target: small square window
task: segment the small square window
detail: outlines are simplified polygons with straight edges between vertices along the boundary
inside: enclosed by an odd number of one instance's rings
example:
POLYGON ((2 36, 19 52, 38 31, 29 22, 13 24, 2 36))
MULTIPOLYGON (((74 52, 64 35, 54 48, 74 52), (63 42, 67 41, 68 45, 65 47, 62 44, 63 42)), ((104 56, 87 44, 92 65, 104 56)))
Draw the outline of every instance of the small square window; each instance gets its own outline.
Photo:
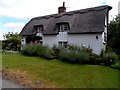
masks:
POLYGON ((68 42, 64 41, 60 41, 58 42, 59 46, 67 48, 68 44, 68 42))
POLYGON ((65 23, 66 24, 60 24, 59 26, 59 30, 60 32, 64 32, 69 30, 69 24, 65 23))
POLYGON ((43 30, 43 25, 37 25, 36 24, 35 29, 37 33, 41 33, 43 30))
POLYGON ((24 42, 23 38, 22 41, 23 42, 24 42))

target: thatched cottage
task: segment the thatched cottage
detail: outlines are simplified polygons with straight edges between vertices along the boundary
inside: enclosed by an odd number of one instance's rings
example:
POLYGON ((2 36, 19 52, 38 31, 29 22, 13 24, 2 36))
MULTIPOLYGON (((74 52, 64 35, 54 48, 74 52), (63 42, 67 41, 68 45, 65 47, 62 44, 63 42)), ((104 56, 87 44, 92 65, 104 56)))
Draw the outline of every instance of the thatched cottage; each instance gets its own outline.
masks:
POLYGON ((101 50, 105 50, 106 46, 107 37, 108 21, 109 11, 113 8, 107 5, 95 7, 79 10, 78 10, 67 12, 66 11, 65 3, 62 4, 64 5, 58 8, 58 13, 56 14, 54 14, 43 16, 32 18, 24 27, 20 33, 21 37, 22 35, 22 39, 21 41, 22 45, 25 45, 29 43, 37 43, 45 45, 47 45, 50 47, 52 47, 54 45, 58 45, 66 47, 69 45, 77 45, 79 46, 84 45, 84 46, 92 48, 94 53, 99 54, 101 53, 101 50))

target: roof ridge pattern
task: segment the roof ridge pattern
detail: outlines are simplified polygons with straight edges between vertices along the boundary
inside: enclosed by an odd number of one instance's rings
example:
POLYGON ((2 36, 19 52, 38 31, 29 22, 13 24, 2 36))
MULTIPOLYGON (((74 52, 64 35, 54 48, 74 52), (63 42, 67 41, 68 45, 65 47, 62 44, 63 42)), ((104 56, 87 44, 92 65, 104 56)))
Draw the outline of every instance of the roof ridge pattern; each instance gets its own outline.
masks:
POLYGON ((35 20, 46 19, 53 18, 51 17, 57 18, 61 17, 65 15, 69 15, 78 14, 76 13, 82 14, 93 11, 101 11, 109 7, 110 9, 111 7, 107 5, 105 5, 103 6, 94 7, 83 9, 72 11, 67 12, 58 14, 54 14, 42 16, 32 18, 31 20, 35 20))

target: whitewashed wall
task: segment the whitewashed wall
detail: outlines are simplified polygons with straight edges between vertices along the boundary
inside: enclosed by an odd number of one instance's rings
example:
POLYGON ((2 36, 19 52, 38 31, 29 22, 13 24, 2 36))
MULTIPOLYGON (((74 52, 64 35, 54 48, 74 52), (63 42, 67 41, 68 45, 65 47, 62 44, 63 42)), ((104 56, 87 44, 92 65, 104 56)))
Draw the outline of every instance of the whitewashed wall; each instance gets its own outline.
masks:
POLYGON ((43 38, 43 44, 46 45, 47 45, 51 47, 55 44, 56 46, 58 44, 57 40, 57 36, 55 35, 44 35, 43 38))
POLYGON ((103 40, 105 40, 105 32, 106 34, 106 38, 107 36, 107 15, 105 18, 105 23, 104 32, 102 34, 103 45, 101 46, 103 46, 102 49, 105 50, 106 50, 106 48, 107 42, 103 40))
POLYGON ((102 45, 102 35, 100 34, 76 34, 78 35, 74 34, 73 35, 69 35, 69 39, 68 40, 69 44, 75 44, 79 46, 83 45, 87 47, 90 46, 91 49, 92 47, 93 52, 97 54, 100 54, 101 53, 102 45), (98 36, 98 39, 96 39, 96 36, 98 36))
MULTIPOLYGON (((54 45, 58 45, 58 42, 61 41, 67 41, 69 45, 75 45, 79 46, 83 45, 87 47, 90 46, 92 49, 94 53, 99 54, 101 53, 101 50, 105 48, 105 45, 103 44, 104 38, 104 33, 102 34, 67 34, 67 32, 61 32, 57 35, 44 35, 43 38, 43 45, 49 45, 47 46, 52 47, 54 45), (98 39, 96 39, 96 36, 98 36, 98 39)), ((26 40, 24 36, 21 41, 23 46, 24 45, 26 44, 26 40)))
POLYGON ((22 45, 25 45, 26 43, 26 38, 24 37, 22 37, 21 42, 22 45))
POLYGON ((61 33, 58 35, 47 35, 43 36, 43 44, 46 45, 47 45, 51 47, 55 44, 56 45, 58 45, 58 41, 68 41, 68 44, 82 46, 80 45, 90 46, 93 50, 94 53, 99 54, 101 53, 101 50, 103 46, 103 41, 102 34, 73 34, 61 33), (98 36, 98 39, 96 39, 96 36, 98 36))
POLYGON ((43 44, 46 45, 50 46, 51 48, 54 44, 57 45, 58 45, 58 41, 68 41, 68 36, 67 32, 59 32, 59 34, 57 35, 44 35, 43 38, 43 44))

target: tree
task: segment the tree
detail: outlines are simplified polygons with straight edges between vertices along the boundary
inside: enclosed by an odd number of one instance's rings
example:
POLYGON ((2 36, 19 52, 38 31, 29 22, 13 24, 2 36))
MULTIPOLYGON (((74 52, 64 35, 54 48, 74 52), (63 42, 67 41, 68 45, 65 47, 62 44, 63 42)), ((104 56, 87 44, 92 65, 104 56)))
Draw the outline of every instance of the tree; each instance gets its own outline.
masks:
POLYGON ((3 49, 14 50, 20 50, 20 41, 21 39, 18 33, 8 32, 8 34, 3 35, 3 36, 5 40, 3 40, 3 49))
POLYGON ((117 15, 115 19, 114 19, 109 23, 108 32, 108 45, 111 49, 112 47, 112 50, 116 52, 116 53, 120 55, 120 15, 117 15))

